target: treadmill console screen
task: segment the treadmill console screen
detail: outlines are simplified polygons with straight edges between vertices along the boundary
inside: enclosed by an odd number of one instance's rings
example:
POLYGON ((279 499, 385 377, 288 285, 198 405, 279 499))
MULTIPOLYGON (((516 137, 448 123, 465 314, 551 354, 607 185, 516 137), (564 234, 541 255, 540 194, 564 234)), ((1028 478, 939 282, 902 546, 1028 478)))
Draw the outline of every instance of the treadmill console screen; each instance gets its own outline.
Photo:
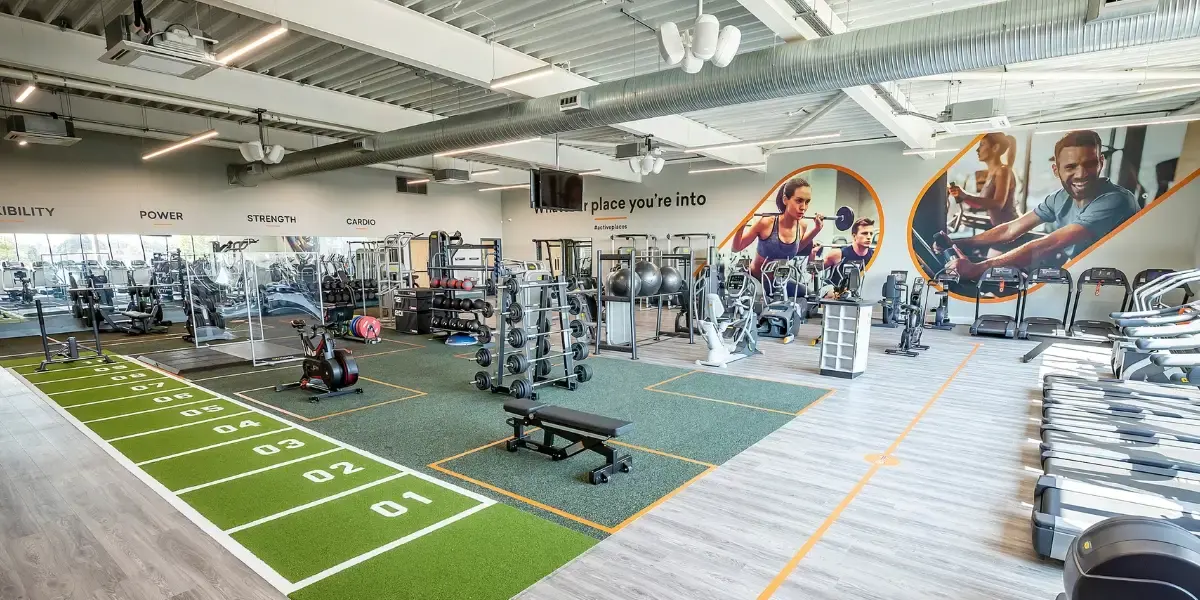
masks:
POLYGON ((1122 280, 1117 270, 1112 268, 1095 268, 1090 270, 1090 275, 1089 279, 1092 281, 1097 281, 1107 283, 1120 283, 1122 280))
POLYGON ((1035 273, 1035 279, 1040 280, 1061 280, 1066 278, 1064 270, 1056 267, 1040 267, 1035 273))
POLYGON ((1144 277, 1143 282, 1148 282, 1163 276, 1174 272, 1173 270, 1167 269, 1150 269, 1143 273, 1144 277))
POLYGON ((994 267, 985 272, 984 278, 988 280, 995 281, 1016 282, 1020 281, 1020 271, 1015 267, 1006 266, 1002 267, 994 267))

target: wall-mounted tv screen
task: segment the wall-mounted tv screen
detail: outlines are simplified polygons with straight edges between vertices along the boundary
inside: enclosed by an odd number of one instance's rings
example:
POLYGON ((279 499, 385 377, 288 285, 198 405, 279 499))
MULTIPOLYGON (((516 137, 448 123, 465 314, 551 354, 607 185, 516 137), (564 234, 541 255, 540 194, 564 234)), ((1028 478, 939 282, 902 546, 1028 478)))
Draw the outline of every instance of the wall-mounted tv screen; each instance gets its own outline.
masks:
POLYGON ((579 174, 546 169, 532 171, 530 184, 531 207, 535 209, 558 211, 583 211, 583 179, 579 174))

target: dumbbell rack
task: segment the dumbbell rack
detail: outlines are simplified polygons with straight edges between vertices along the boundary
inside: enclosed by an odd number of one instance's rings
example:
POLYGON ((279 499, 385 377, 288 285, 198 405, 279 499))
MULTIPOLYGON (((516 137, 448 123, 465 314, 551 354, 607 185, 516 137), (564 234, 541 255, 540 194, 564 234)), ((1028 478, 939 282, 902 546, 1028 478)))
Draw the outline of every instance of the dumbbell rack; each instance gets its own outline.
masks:
POLYGON ((521 398, 538 399, 537 387, 552 384, 572 391, 591 378, 591 366, 576 363, 587 358, 588 344, 583 338, 587 327, 581 320, 571 318, 583 311, 579 298, 569 295, 567 280, 561 276, 555 279, 522 282, 514 278, 509 278, 498 295, 502 309, 497 320, 498 334, 495 353, 481 347, 476 356, 477 364, 484 367, 493 366, 494 376, 486 371, 477 371, 474 381, 478 389, 521 398), (558 329, 553 329, 547 314, 557 315, 558 329), (513 365, 522 365, 525 369, 514 372, 513 365), (555 349, 555 338, 560 348, 555 349), (518 299, 526 301, 523 305, 518 299))
POLYGON ((457 319, 465 313, 471 316, 464 320, 477 323, 477 326, 455 327, 445 325, 431 326, 431 330, 473 334, 477 336, 480 343, 486 345, 492 340, 492 330, 485 320, 495 312, 492 304, 484 299, 484 308, 475 308, 473 304, 471 308, 451 307, 438 307, 437 303, 455 303, 467 299, 462 299, 453 297, 454 288, 434 288, 434 293, 432 311, 444 319, 457 319))
MULTIPOLYGON (((442 231, 433 231, 428 236, 430 249, 427 275, 431 283, 435 280, 452 280, 455 272, 464 271, 480 273, 475 290, 482 292, 485 300, 494 290, 494 278, 502 262, 501 240, 494 238, 482 238, 479 244, 464 243, 459 232, 452 234, 442 231), (481 250, 481 260, 477 263, 455 262, 455 254, 461 250, 481 250)), ((431 327, 432 332, 469 333, 476 335, 481 344, 487 345, 492 337, 492 331, 484 319, 489 310, 446 308, 433 307, 434 314, 455 315, 470 313, 471 319, 479 324, 477 332, 463 328, 431 327)), ((459 300, 457 294, 466 290, 444 287, 434 287, 435 299, 439 297, 454 301, 459 300)))

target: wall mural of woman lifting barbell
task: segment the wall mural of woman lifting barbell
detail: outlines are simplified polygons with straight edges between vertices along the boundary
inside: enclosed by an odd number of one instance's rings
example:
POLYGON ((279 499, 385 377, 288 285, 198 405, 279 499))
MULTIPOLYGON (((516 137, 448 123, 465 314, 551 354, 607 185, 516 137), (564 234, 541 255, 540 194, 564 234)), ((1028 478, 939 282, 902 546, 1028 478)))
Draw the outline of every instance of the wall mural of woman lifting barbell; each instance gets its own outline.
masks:
MULTIPOLYGON (((945 271, 958 279, 949 283, 949 292, 961 300, 974 301, 978 278, 989 268, 1011 266, 1028 272, 1040 266, 1068 267, 1169 194, 1174 184, 1189 173, 1177 173, 1188 125, 1184 124, 1159 125, 1052 132, 987 133, 976 138, 928 183, 911 212, 910 247, 913 259, 927 279, 945 271)), ((1003 300, 1015 296, 1013 287, 997 293, 990 285, 983 295, 1003 300)))
POLYGON ((763 198, 728 235, 721 249, 734 255, 731 265, 741 264, 755 279, 763 282, 769 295, 771 289, 770 266, 778 261, 792 262, 805 277, 804 286, 824 296, 842 284, 842 265, 855 262, 862 272, 869 268, 882 237, 882 211, 878 195, 859 174, 842 166, 821 164, 800 168, 777 181, 763 198))

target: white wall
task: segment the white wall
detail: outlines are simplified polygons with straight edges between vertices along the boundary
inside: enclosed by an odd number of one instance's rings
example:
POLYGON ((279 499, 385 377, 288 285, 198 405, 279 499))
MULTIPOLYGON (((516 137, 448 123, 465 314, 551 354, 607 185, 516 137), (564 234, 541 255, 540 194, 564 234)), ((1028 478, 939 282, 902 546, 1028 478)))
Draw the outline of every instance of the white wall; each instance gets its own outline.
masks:
POLYGON ((499 193, 479 193, 476 188, 432 185, 428 196, 396 193, 393 173, 374 169, 352 169, 268 183, 256 188, 231 187, 225 182, 225 164, 241 160, 236 152, 202 147, 189 148, 148 161, 139 158, 160 143, 117 136, 89 133, 81 143, 68 148, 0 143, 0 233, 206 234, 210 235, 268 237, 292 235, 378 238, 397 231, 461 230, 467 238, 496 237, 502 232, 499 193), (167 215, 147 215, 151 210, 167 215))
MULTIPOLYGON (((608 249, 613 227, 622 232, 657 234, 660 238, 669 232, 705 232, 714 234, 719 242, 782 179, 798 169, 820 163, 844 166, 860 174, 878 194, 884 211, 880 216, 881 244, 865 280, 864 297, 878 300, 884 279, 891 270, 907 270, 912 277, 920 274, 910 257, 908 232, 911 209, 928 181, 947 163, 946 154, 931 160, 902 155, 899 145, 883 144, 809 152, 777 154, 771 157, 766 175, 743 171, 687 175, 688 165, 669 166, 661 175, 647 177, 642 185, 587 177, 584 191, 589 210, 582 213, 535 214, 529 207, 528 191, 507 192, 503 199, 504 239, 508 255, 533 258, 532 238, 592 237, 599 248, 608 249), (649 197, 671 195, 672 207, 634 208, 631 213, 627 199, 649 197), (626 199, 626 209, 590 211, 591 203, 600 200, 626 199), (704 206, 679 206, 673 201, 677 193, 705 195, 704 206)), ((1200 224, 1200 185, 1194 184, 1180 190, 1069 268, 1074 274, 1094 266, 1115 266, 1131 277, 1147 268, 1187 268, 1200 263, 1200 245, 1193 225, 1183 229, 1179 223, 1200 224)), ((1062 314, 1062 288, 1044 287, 1030 294, 1028 314, 1047 315, 1062 314)), ((1101 318, 1116 307, 1120 300, 1107 290, 1097 303, 1085 293, 1079 318, 1101 318)), ((814 200, 811 211, 832 214, 837 193, 823 194, 820 186, 836 186, 836 179, 829 170, 831 181, 825 182, 821 173, 813 180, 814 200)), ((968 322, 973 315, 973 303, 953 300, 950 313, 957 322, 968 322)), ((1011 303, 987 306, 986 311, 1003 313, 1011 309, 1011 303)), ((773 197, 759 211, 774 212, 773 197)), ((826 239, 839 232, 828 226, 821 237, 826 239)))

